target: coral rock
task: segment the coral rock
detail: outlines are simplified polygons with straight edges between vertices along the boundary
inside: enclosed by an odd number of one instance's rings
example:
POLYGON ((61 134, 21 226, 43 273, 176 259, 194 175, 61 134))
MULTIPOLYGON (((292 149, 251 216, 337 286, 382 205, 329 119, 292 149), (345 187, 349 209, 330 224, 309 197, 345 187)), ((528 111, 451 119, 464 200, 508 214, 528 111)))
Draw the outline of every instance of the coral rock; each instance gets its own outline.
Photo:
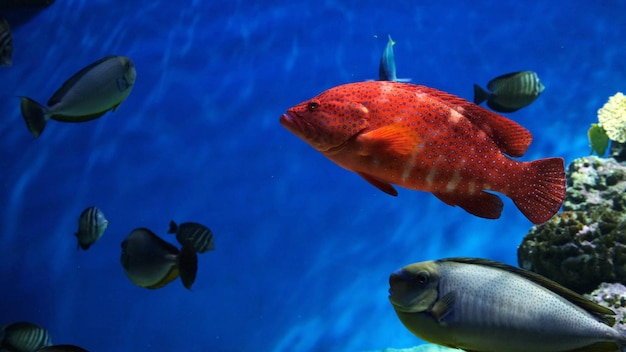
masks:
POLYGON ((591 156, 574 160, 568 167, 566 198, 563 211, 544 224, 533 226, 518 248, 518 262, 520 267, 543 275, 573 290, 581 293, 590 292, 603 282, 626 282, 626 167, 618 163, 613 159, 603 159, 591 156))

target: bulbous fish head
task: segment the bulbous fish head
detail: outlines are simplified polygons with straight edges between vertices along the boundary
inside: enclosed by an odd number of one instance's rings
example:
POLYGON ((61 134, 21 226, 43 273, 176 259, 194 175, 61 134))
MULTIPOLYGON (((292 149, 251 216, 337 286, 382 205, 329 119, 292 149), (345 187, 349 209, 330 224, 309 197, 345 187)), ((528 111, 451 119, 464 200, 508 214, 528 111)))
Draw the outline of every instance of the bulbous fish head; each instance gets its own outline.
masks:
POLYGON ((326 91, 314 98, 299 104, 287 110, 287 113, 281 116, 280 121, 285 128, 308 143, 317 150, 323 153, 327 153, 339 149, 368 126, 368 108, 352 96, 344 92, 346 86, 339 86, 326 91))
POLYGON ((123 76, 120 81, 124 84, 117 83, 120 87, 120 91, 125 92, 127 96, 134 85, 136 78, 136 69, 133 61, 128 57, 123 56, 119 56, 118 58, 122 66, 122 70, 123 76))
POLYGON ((389 280, 390 289, 389 290, 389 297, 390 301, 396 310, 408 313, 422 312, 430 308, 438 298, 438 292, 439 274, 437 268, 437 264, 433 261, 427 261, 408 265, 391 274, 389 280))

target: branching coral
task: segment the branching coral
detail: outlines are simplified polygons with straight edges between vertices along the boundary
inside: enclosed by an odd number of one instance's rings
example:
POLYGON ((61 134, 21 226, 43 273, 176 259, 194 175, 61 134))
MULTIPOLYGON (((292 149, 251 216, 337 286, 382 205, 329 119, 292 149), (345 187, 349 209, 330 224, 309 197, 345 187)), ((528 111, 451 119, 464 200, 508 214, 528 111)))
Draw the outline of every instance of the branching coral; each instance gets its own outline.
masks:
POLYGON ((598 109, 598 124, 593 124, 588 132, 588 136, 592 150, 599 155, 603 155, 606 150, 608 139, 618 143, 626 143, 626 96, 619 91, 607 101, 602 108, 598 109))

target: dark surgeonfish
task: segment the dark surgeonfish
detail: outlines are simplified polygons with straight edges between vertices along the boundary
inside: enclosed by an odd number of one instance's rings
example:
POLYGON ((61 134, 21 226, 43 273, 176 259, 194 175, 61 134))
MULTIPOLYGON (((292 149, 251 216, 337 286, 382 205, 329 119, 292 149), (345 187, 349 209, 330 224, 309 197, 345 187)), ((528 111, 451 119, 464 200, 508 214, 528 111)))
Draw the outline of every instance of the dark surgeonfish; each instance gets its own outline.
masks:
POLYGON ((133 62, 130 58, 122 56, 108 56, 93 63, 76 73, 59 88, 48 101, 46 107, 27 97, 22 97, 21 106, 21 111, 28 128, 36 138, 43 132, 47 121, 51 119, 63 122, 83 122, 95 119, 103 115, 109 110, 114 111, 129 95, 135 82, 136 72, 133 62))
POLYGON ((89 352, 89 351, 80 347, 74 345, 64 344, 62 345, 54 345, 38 349, 34 352, 89 352))
POLYGON ((12 66, 12 56, 14 51, 12 33, 9 24, 5 18, 0 17, 0 66, 12 66))
POLYGON ((194 283, 197 271, 197 255, 193 249, 184 247, 179 251, 176 247, 160 238, 150 230, 145 228, 137 228, 132 231, 122 243, 121 263, 127 276, 136 286, 152 289, 160 288, 175 280, 179 275, 184 286, 189 290, 194 283))
POLYGON ((199 253, 204 253, 210 250, 214 250, 214 240, 212 231, 207 227, 201 224, 193 222, 185 222, 178 225, 172 220, 168 231, 169 234, 176 234, 176 239, 182 246, 191 248, 199 253))
POLYGON ((19 352, 28 352, 37 350, 39 348, 53 345, 49 334, 47 330, 35 324, 28 322, 18 322, 0 327, 0 350, 4 349, 5 350, 19 352))
POLYGON ((74 234, 77 237, 79 246, 84 250, 86 250, 102 236, 108 225, 108 221, 101 210, 93 205, 83 210, 83 211, 80 215, 78 223, 78 231, 74 234))
POLYGON ((521 71, 507 74, 498 77, 490 81, 487 86, 489 92, 475 84, 474 87, 474 104, 480 104, 486 100, 489 107, 493 110, 499 112, 513 112, 530 104, 542 93, 545 88, 536 73, 532 71, 521 71))
POLYGON ((389 279, 389 299, 398 317, 407 329, 423 340, 453 348, 476 352, 619 352, 626 344, 626 337, 614 327, 615 313, 540 275, 505 264, 478 258, 450 258, 441 260, 422 262, 408 265, 392 274, 389 279))
POLYGON ((411 80, 403 78, 401 79, 397 78, 396 69, 395 59, 393 47, 395 43, 389 34, 387 44, 383 52, 380 60, 379 69, 379 81, 391 81, 408 82, 411 80))

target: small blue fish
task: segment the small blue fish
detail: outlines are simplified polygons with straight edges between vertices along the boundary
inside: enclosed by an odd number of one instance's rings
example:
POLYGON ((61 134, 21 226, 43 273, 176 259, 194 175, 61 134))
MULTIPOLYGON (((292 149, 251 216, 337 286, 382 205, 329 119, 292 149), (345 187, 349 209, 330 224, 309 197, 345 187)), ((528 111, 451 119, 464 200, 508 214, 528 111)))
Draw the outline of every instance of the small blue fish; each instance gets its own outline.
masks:
POLYGON ((389 35, 388 38, 388 42, 383 52, 380 60, 379 69, 379 81, 390 81, 409 82, 411 79, 401 79, 397 78, 395 60, 393 47, 395 43, 389 35))

